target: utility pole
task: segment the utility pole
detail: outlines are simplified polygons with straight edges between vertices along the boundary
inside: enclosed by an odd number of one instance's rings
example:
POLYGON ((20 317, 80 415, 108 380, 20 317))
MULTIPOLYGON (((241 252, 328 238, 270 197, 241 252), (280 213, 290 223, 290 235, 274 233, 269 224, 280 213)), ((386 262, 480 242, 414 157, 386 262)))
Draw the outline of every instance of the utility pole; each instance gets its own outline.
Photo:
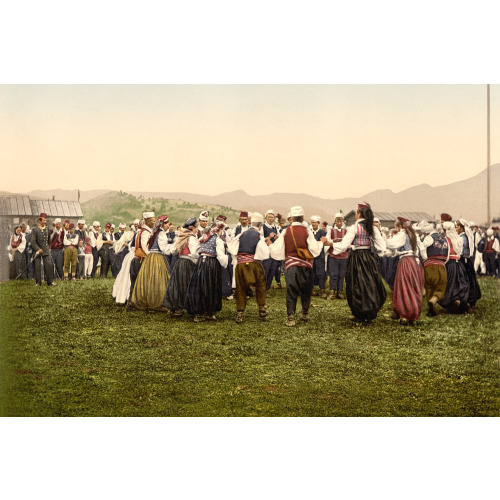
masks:
POLYGON ((487 88, 487 222, 488 228, 491 224, 491 216, 490 183, 491 174, 490 167, 490 106, 490 86, 488 83, 487 88))

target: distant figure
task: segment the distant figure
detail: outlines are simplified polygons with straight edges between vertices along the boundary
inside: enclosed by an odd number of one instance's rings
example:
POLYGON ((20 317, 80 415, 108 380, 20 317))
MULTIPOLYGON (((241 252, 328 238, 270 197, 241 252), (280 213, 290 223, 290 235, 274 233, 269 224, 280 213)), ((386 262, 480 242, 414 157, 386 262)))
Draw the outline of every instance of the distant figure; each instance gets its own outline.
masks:
POLYGON ((56 286, 53 282, 53 272, 50 251, 49 230, 46 224, 47 215, 45 213, 41 213, 38 220, 38 226, 32 230, 31 237, 31 243, 33 251, 37 255, 34 261, 35 265, 35 286, 41 286, 41 268, 43 264, 44 274, 48 286, 56 286))

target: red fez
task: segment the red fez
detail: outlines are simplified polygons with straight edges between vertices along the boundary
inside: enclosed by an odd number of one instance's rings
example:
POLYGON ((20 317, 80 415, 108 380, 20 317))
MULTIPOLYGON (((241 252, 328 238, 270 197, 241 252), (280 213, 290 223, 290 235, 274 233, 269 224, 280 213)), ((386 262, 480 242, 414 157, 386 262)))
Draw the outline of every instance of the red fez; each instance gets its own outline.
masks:
POLYGON ((276 213, 276 217, 278 220, 282 218, 282 216, 279 212, 277 215, 276 213))
POLYGON ((44 218, 46 219, 47 218, 47 214, 45 213, 41 213, 39 217, 39 219, 44 218))
POLYGON ((442 213, 441 216, 441 221, 452 221, 452 219, 451 215, 450 215, 446 213, 442 213))
POLYGON ((223 215, 218 215, 220 216, 217 216, 216 220, 225 222, 227 219, 227 217, 223 215))
POLYGON ((407 219, 403 217, 397 217, 397 220, 401 222, 403 224, 407 226, 411 225, 410 224, 410 221, 407 219))
POLYGON ((495 227, 497 226, 491 228, 494 230, 499 230, 499 227, 495 227))
POLYGON ((74 227, 75 227, 73 223, 70 223, 69 225, 69 229, 74 229, 74 227))
POLYGON ((371 207, 369 203, 365 201, 364 204, 358 204, 358 209, 363 209, 371 207))
POLYGON ((248 212, 246 211, 241 211, 240 214, 240 216, 238 217, 243 218, 248 218, 248 212))
POLYGON ((69 220, 65 220, 64 223, 65 224, 70 224, 70 221, 69 220))
POLYGON ((168 216, 166 215, 162 215, 158 217, 158 222, 168 222, 168 216))
POLYGON ((328 224, 328 222, 327 221, 323 221, 322 225, 325 226, 329 225, 328 224))
POLYGON ((111 224, 109 223, 108 223, 104 226, 107 228, 111 228, 111 224))

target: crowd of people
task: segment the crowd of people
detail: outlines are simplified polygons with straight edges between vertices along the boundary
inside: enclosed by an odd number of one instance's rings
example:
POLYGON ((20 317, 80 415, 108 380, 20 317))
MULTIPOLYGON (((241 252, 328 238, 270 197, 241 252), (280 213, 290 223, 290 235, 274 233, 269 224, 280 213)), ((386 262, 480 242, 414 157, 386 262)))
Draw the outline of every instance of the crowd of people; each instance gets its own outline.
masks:
POLYGON ((172 317, 180 317, 186 313, 192 316, 195 322, 214 321, 224 298, 236 302, 236 323, 244 323, 248 297, 256 297, 259 318, 264 319, 270 313, 267 304, 269 289, 286 287, 286 326, 295 326, 297 303, 300 297, 300 320, 310 320, 311 297, 317 296, 327 300, 347 300, 355 321, 368 323, 376 318, 387 297, 385 281, 392 291, 393 318, 412 325, 421 315, 425 296, 428 316, 436 316, 442 309, 454 314, 473 314, 481 294, 477 279, 482 276, 499 277, 500 238, 498 227, 485 228, 485 232, 473 222, 462 219, 454 220, 449 214, 441 213, 441 223, 436 225, 426 220, 414 223, 400 216, 391 228, 382 227, 368 203, 358 204, 355 223, 346 228, 343 212, 337 213, 331 226, 314 215, 307 220, 301 206, 292 207, 286 218, 270 209, 264 214, 241 211, 237 226, 230 228, 224 215, 212 218, 207 210, 175 229, 166 215, 155 216, 155 212, 145 212, 128 226, 121 222, 116 232, 114 224, 106 223, 102 232, 99 221, 94 221, 89 229, 83 219, 74 224, 56 218, 49 229, 46 214, 40 214, 38 225, 31 230, 25 223, 16 227, 8 248, 11 279, 34 279, 37 287, 45 280, 49 286, 55 286, 55 280, 82 280, 96 277, 107 278, 110 272, 115 281, 112 294, 117 303, 126 305, 127 309, 169 311, 172 317))

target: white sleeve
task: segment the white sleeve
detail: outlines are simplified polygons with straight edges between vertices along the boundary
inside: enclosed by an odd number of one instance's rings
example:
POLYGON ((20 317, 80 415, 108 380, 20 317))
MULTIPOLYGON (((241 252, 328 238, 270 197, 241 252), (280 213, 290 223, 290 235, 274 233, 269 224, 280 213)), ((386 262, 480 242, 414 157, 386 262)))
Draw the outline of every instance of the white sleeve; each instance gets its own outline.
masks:
POLYGON ((196 234, 194 237, 190 237, 188 241, 189 249, 191 256, 194 260, 196 260, 200 257, 198 252, 200 245, 198 238, 197 239, 196 234))
POLYGON ((281 232, 277 240, 269 246, 270 256, 275 260, 281 261, 285 259, 285 247, 284 236, 288 229, 288 228, 281 232))
POLYGON ((122 235, 119 239, 114 242, 113 247, 115 254, 117 254, 121 252, 124 248, 124 235, 122 235))
POLYGON ((323 244, 321 241, 317 241, 314 236, 312 232, 309 232, 307 239, 307 242, 308 248, 311 253, 315 258, 319 256, 323 248, 323 244))
POLYGON ((391 250, 395 250, 399 248, 405 244, 406 240, 406 233, 403 229, 394 235, 386 240, 386 245, 387 249, 391 250))
POLYGON ((99 251, 102 247, 103 246, 102 233, 100 233, 97 238, 96 243, 97 250, 99 251))
POLYGON ((140 241, 141 247, 145 254, 148 255, 149 253, 148 244, 147 246, 151 233, 148 231, 146 230, 142 232, 140 241))
POLYGON ((425 260, 427 259, 427 253, 426 248, 423 243, 420 239, 417 239, 417 245, 420 252, 421 257, 425 260))
POLYGON ((63 245, 66 246, 70 246, 72 241, 68 240, 67 235, 70 233, 65 233, 63 240, 63 245))
POLYGON ((434 240, 431 235, 427 235, 424 239, 422 243, 423 247, 426 249, 434 244, 434 240))
POLYGON ((168 241, 167 233, 164 231, 160 231, 159 235, 158 236, 158 245, 160 249, 164 255, 171 255, 172 251, 171 246, 175 244, 170 244, 168 241))
POLYGON ((495 238, 495 240, 493 244, 493 249, 495 252, 499 252, 500 250, 500 244, 498 240, 498 239, 495 238))
POLYGON ((225 254, 225 245, 223 240, 219 237, 217 237, 216 242, 216 246, 217 258, 222 267, 226 268, 228 264, 228 255, 225 254))
POLYGON ((356 233, 356 223, 348 228, 346 233, 341 242, 337 243, 334 243, 333 248, 333 254, 338 255, 348 250, 352 243, 355 237, 356 233))
POLYGON ((26 236, 24 233, 20 233, 22 234, 22 239, 20 244, 18 247, 18 252, 19 250, 22 254, 25 251, 26 247, 26 236))
POLYGON ((241 233, 234 238, 228 244, 228 252, 234 257, 236 257, 238 253, 239 249, 239 245, 241 234, 241 233))
MULTIPOLYGON (((386 241, 383 237, 380 231, 377 227, 373 227, 373 235, 372 240, 379 256, 381 256, 385 251, 387 247, 386 246, 386 241)), ((407 234, 405 232, 404 235, 406 235, 407 234)), ((405 237, 405 242, 406 240, 406 236, 405 237)))
POLYGON ((260 239, 259 243, 257 245, 255 255, 255 259, 260 261, 264 260, 269 259, 270 255, 270 247, 265 243, 264 239, 260 239))

